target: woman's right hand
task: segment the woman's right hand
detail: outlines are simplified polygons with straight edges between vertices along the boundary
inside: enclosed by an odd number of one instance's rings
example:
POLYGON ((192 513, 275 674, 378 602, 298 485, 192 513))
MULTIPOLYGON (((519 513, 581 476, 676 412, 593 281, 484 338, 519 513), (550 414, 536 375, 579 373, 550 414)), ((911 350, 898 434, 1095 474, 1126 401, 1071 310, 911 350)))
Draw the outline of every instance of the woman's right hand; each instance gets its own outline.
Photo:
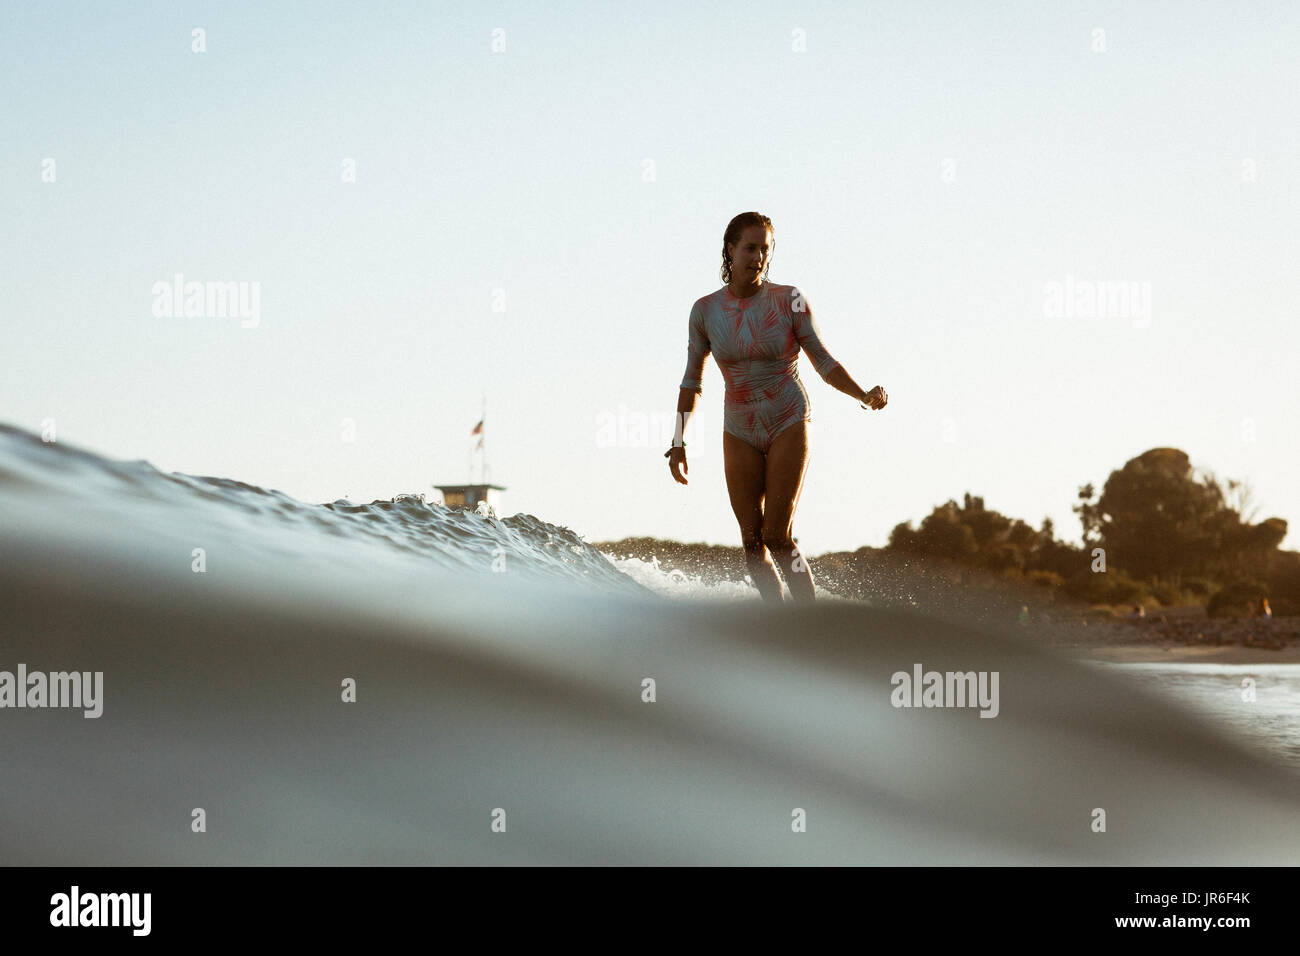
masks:
POLYGON ((882 386, 877 385, 869 392, 865 393, 860 401, 864 403, 861 407, 873 410, 877 410, 884 407, 888 401, 888 397, 886 392, 882 386))
POLYGON ((669 449, 665 456, 669 458, 669 469, 673 477, 678 483, 685 484, 689 483, 683 475, 682 470, 688 474, 689 470, 686 460, 685 448, 681 446, 676 446, 669 449))

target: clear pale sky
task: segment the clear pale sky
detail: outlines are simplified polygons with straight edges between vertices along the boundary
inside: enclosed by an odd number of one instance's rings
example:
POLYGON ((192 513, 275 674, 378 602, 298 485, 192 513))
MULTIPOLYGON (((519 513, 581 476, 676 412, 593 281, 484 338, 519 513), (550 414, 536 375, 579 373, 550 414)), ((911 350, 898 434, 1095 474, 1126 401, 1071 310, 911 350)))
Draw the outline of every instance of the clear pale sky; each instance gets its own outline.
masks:
POLYGON ((602 435, 610 416, 669 417, 685 367, 687 320, 693 300, 717 289, 722 230, 735 213, 759 209, 776 224, 770 279, 804 290, 830 351, 865 389, 883 383, 891 404, 869 413, 799 363, 813 403, 812 456, 794 531, 808 553, 884 544, 891 528, 969 490, 994 508, 1078 541, 1075 491, 1153 446, 1176 446, 1220 476, 1248 479, 1263 517, 1300 522, 1300 455, 1294 433, 1300 308, 1300 8, 1292 3, 749 3, 720 4, 5 3, 0 18, 0 420, 35 431, 53 419, 58 440, 188 473, 236 478, 313 501, 384 499, 467 478, 472 429, 486 393, 490 479, 510 487, 503 503, 599 540, 636 534, 737 545, 720 459, 723 382, 711 358, 689 444, 690 486, 670 480, 660 432, 602 435), (153 284, 184 280, 258 282, 260 319, 154 316, 153 284), (1150 317, 1047 317, 1045 288, 1066 281, 1148 283, 1150 317), (193 28, 205 30, 206 52, 192 52, 193 28))

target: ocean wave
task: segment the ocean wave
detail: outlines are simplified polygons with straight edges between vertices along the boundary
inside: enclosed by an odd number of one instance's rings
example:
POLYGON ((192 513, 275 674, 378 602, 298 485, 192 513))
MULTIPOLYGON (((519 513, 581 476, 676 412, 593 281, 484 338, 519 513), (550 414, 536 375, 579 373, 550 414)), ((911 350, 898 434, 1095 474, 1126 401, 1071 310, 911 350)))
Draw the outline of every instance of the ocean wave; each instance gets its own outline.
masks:
POLYGON ((102 673, 102 716, 38 707, 0 709, 0 771, 17 784, 0 789, 0 859, 12 864, 794 864, 1003 864, 1232 865, 1291 864, 1300 850, 1298 777, 1203 716, 1157 697, 1136 680, 1056 656, 1022 636, 904 608, 835 601, 774 608, 724 592, 676 601, 670 588, 643 586, 568 530, 534 518, 491 520, 400 496, 386 503, 313 505, 234 480, 163 474, 144 462, 116 462, 7 427, 0 429, 0 669, 102 673), (992 720, 971 707, 895 707, 892 679, 915 668, 999 675, 1000 701, 992 720))

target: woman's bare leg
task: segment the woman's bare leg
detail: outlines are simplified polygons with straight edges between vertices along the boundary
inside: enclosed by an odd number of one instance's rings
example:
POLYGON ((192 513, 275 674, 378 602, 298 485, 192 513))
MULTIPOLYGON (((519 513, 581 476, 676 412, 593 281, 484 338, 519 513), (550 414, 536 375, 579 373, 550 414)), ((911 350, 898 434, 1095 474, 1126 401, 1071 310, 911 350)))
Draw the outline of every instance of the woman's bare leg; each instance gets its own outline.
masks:
POLYGON ((764 601, 783 602, 782 584, 768 556, 763 539, 763 503, 766 474, 766 464, 764 454, 733 435, 723 431, 724 467, 730 500, 740 528, 747 566, 751 577, 764 601))
POLYGON ((766 457, 764 514, 762 520, 762 540, 777 563, 795 601, 804 602, 815 600, 815 589, 811 569, 807 559, 795 546, 792 537, 793 518, 801 492, 808 460, 808 433, 806 421, 801 421, 782 431, 773 441, 766 457))

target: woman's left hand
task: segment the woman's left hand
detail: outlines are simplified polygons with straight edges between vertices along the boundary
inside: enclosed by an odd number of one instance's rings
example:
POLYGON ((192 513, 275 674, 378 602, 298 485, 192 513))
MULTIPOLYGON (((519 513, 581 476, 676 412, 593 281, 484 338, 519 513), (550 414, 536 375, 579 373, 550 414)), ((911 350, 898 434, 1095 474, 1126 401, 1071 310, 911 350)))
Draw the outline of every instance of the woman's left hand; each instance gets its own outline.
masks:
POLYGON ((884 407, 888 401, 888 397, 885 389, 881 386, 877 385, 863 397, 866 404, 861 405, 864 409, 869 408, 873 410, 877 410, 884 407))

